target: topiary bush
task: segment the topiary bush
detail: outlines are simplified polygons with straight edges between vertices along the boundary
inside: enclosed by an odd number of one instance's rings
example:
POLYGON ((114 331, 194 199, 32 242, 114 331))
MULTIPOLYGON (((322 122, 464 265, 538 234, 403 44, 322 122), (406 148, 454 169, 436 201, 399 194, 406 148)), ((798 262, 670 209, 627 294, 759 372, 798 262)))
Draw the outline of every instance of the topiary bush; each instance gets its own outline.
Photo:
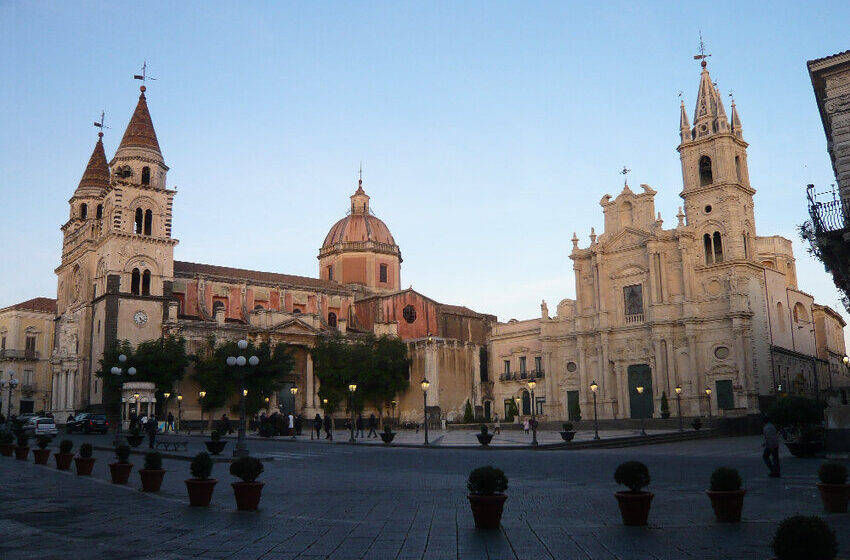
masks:
POLYGON ((669 405, 666 393, 666 391, 662 391, 660 406, 660 413, 661 417, 665 419, 670 417, 670 412, 669 405))
POLYGON ((59 447, 60 453, 67 454, 72 452, 73 446, 73 441, 67 439, 63 439, 60 443, 59 447))
POLYGON ((244 457, 241 457, 233 461, 230 466, 230 473, 245 482, 254 482, 264 470, 262 463, 258 459, 248 456, 244 457))
POLYGON ((92 458, 93 449, 92 445, 88 443, 85 443, 80 446, 79 453, 81 458, 92 458))
POLYGON ((468 478, 467 487, 471 494, 482 495, 487 495, 502 494, 508 487, 508 480, 502 470, 491 466, 482 466, 471 471, 468 478))
POLYGON ((29 435, 23 432, 18 432, 17 435, 17 446, 22 448, 28 446, 29 436, 29 435))
POLYGON ((846 466, 839 463, 829 462, 825 462, 820 465, 818 476, 821 483, 826 484, 837 484, 839 485, 846 484, 848 477, 848 470, 846 466))
POLYGON ((144 459, 144 470, 162 470, 162 455, 158 452, 152 451, 146 453, 144 459))
POLYGON ((823 404, 807 398, 798 396, 787 396, 776 400, 767 411, 767 416, 777 427, 800 426, 808 424, 817 424, 821 422, 823 417, 823 404))
POLYGON ((780 523, 775 534, 772 545, 778 560, 833 560, 837 554, 837 541, 834 531, 820 518, 816 516, 807 517, 798 515, 784 519, 780 523))
POLYGON ((488 427, 485 425, 483 423, 480 427, 480 433, 484 435, 487 435, 488 433, 488 427))
POLYGON ((206 480, 210 478, 213 466, 213 462, 208 453, 204 452, 200 452, 191 460, 190 470, 193 478, 201 480, 206 480))
POLYGON ((643 488, 649 485, 651 479, 648 469, 645 464, 638 461, 629 461, 619 465, 616 470, 614 476, 616 482, 629 488, 631 492, 639 492, 643 488))
POLYGON ((742 483, 741 477, 737 469, 726 467, 718 467, 712 474, 710 480, 710 491, 737 491, 741 489, 742 483))
POLYGON ((570 408, 570 415, 574 420, 579 421, 582 419, 581 410, 578 400, 574 400, 570 408))
POLYGON ((472 423, 475 421, 472 406, 468 399, 465 405, 463 419, 463 423, 472 423))
POLYGON ((127 464, 129 461, 130 451, 130 447, 126 445, 120 445, 115 448, 115 456, 117 460, 117 463, 123 464, 127 464))
POLYGON ((390 434, 394 433, 392 431, 391 425, 388 423, 384 425, 383 432, 386 434, 390 434))
POLYGON ((221 437, 221 434, 219 430, 212 430, 210 434, 211 441, 216 442, 220 441, 221 437))
POLYGON ((43 435, 38 437, 37 441, 37 445, 39 449, 45 449, 49 444, 51 440, 52 439, 48 436, 43 435))
POLYGON ((570 422, 564 422, 562 425, 562 430, 566 432, 571 431, 573 431, 573 424, 570 422))

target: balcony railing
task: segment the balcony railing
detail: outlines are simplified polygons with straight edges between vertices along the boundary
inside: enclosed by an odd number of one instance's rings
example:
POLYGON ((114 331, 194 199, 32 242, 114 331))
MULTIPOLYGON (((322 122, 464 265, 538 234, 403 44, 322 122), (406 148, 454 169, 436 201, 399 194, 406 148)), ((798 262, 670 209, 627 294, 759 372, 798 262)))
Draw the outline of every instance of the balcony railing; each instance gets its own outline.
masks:
POLYGON ((25 350, 5 349, 0 351, 0 359, 10 359, 33 360, 39 360, 39 352, 34 350, 25 350))
POLYGON ((807 195, 809 211, 815 233, 831 232, 845 230, 850 222, 850 198, 841 199, 837 191, 814 193, 814 185, 809 184, 807 188, 807 195), (822 201, 817 199, 823 197, 822 201))
POLYGON ((499 377, 500 381, 525 381, 534 378, 543 378, 545 375, 545 371, 541 369, 539 370, 532 370, 516 372, 503 372, 499 377))
POLYGON ((635 324, 644 322, 644 313, 638 314, 625 315, 625 320, 626 324, 635 324))

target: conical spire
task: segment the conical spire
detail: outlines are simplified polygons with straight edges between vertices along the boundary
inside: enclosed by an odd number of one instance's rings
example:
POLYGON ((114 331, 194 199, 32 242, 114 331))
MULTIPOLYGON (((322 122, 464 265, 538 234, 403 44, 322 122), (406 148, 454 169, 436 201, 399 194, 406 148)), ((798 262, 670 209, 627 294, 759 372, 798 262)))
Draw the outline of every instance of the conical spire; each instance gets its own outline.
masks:
POLYGON ((680 136, 682 142, 690 141, 692 139, 691 130, 691 126, 687 114, 684 102, 682 100, 680 108, 680 136))
POLYGON ((126 148, 140 148, 153 150, 161 156, 160 148, 146 101, 145 92, 145 86, 140 87, 141 92, 138 103, 125 132, 115 156, 120 157, 126 148))
POLYGON ((735 102, 733 97, 731 104, 731 125, 732 133, 738 137, 742 137, 742 127, 740 119, 737 110, 735 102))
POLYGON ((101 197, 109 187, 109 170, 102 141, 103 134, 102 132, 97 134, 99 137, 84 173, 74 195, 76 197, 101 197))
POLYGON ((699 90, 695 110, 694 122, 695 138, 701 138, 715 133, 728 131, 728 123, 719 93, 712 81, 706 66, 705 60, 703 59, 699 90))

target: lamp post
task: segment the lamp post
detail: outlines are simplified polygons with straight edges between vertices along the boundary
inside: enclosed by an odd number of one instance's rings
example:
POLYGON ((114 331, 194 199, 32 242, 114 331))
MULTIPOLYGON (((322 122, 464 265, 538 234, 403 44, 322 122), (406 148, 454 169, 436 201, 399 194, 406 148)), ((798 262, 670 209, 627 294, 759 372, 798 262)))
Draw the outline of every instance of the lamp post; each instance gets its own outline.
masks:
POLYGON ((15 370, 9 370, 9 375, 10 379, 8 381, 4 380, 0 381, 0 386, 4 387, 8 385, 9 391, 8 395, 7 418, 11 418, 13 407, 12 409, 12 404, 13 390, 18 386, 18 380, 14 378, 15 370))
POLYGON ((164 402, 164 406, 163 415, 165 419, 165 431, 167 432, 169 427, 168 418, 167 419, 168 411, 168 401, 171 396, 171 392, 163 392, 164 402))
POLYGON ((203 391, 199 391, 199 397, 201 408, 200 413, 201 411, 201 432, 202 434, 204 429, 203 422, 203 408, 204 404, 203 402, 206 395, 206 391, 201 390, 203 391))
POLYGON ((528 386, 531 392, 531 425, 532 429, 533 437, 531 444, 533 447, 538 445, 536 434, 535 405, 534 389, 536 388, 536 380, 532 376, 528 382, 528 386))
POLYGON ((353 401, 353 397, 357 387, 356 383, 352 383, 348 385, 349 393, 350 391, 349 400, 349 412, 351 417, 350 422, 350 436, 349 443, 356 443, 354 432, 354 420, 353 401))
POLYGON ((677 385, 674 389, 677 397, 677 401, 679 424, 679 431, 683 433, 683 420, 681 408, 681 397, 682 387, 677 385))
POLYGON ((178 393, 177 397, 178 405, 177 431, 179 431, 181 427, 180 425, 182 418, 182 405, 183 395, 179 393, 178 393))
POLYGON ((517 412, 516 417, 516 423, 519 424, 521 423, 521 417, 520 400, 520 396, 519 398, 518 396, 514 398, 514 402, 516 409, 517 412))
MULTIPOLYGON (((647 435, 645 431, 645 415, 642 410, 640 414, 641 416, 641 435, 645 436, 647 435)), ((636 390, 639 395, 642 395, 644 391, 644 387, 642 386, 638 386, 637 385, 636 390)))
MULTIPOLYGON (((296 403, 295 401, 298 390, 297 386, 290 388, 290 392, 293 398, 293 416, 296 410, 296 403)), ((296 431, 293 427, 292 438, 293 440, 296 439, 296 431)))
POLYGON ((708 405, 708 417, 710 418, 712 417, 711 402, 711 397, 712 391, 710 388, 706 387, 704 391, 707 397, 708 405))
POLYGON ((594 428, 595 434, 593 439, 596 440, 600 439, 598 432, 597 402, 597 397, 598 385, 595 380, 591 382, 590 388, 592 392, 594 409, 594 428))
MULTIPOLYGON (((240 383, 241 387, 240 396, 240 416, 237 441, 236 446, 233 452, 233 457, 242 457, 249 455, 245 439, 245 423, 246 409, 245 398, 247 395, 247 390, 245 387, 245 372, 244 367, 246 363, 254 367, 259 364, 259 359, 255 354, 247 358, 240 354, 238 357, 230 356, 225 359, 228 366, 238 366, 240 369, 240 383)), ((237 342, 237 346, 240 351, 245 351, 248 346, 248 340, 241 339, 237 342)))
MULTIPOLYGON (((123 398, 119 403, 120 410, 113 445, 117 447, 120 445, 120 438, 123 426, 124 416, 123 398)), ((121 366, 114 366, 110 369, 110 373, 120 379, 123 377, 124 373, 130 376, 136 375, 136 369, 131 366, 124 372, 121 366)), ((117 359, 122 366, 127 362, 127 356, 124 354, 120 354, 117 359)), ((123 392, 123 381, 122 383, 122 394, 123 392)))
POLYGON ((394 423, 396 422, 395 419, 395 410, 397 403, 396 399, 391 401, 391 406, 392 410, 391 417, 394 423))
MULTIPOLYGON (((323 410, 325 417, 326 419, 327 417, 327 411, 328 401, 327 397, 322 399, 323 405, 323 410)), ((333 420, 331 420, 331 424, 330 429, 328 432, 328 437, 332 442, 333 440, 333 420)))
POLYGON ((423 392, 424 414, 424 429, 425 445, 429 445, 428 430, 427 403, 427 391, 430 385, 427 379, 423 377, 423 379, 420 384, 422 388, 423 392))

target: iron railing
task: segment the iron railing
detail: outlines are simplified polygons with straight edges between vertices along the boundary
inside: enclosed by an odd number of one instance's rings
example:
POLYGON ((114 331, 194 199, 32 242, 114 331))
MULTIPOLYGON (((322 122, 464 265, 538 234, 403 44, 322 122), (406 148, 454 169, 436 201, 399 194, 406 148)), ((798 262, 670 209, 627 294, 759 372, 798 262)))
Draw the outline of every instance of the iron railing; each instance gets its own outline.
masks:
POLYGON ((816 193, 814 185, 808 184, 807 191, 808 207, 815 233, 835 232, 846 229, 850 223, 850 198, 841 198, 836 190, 830 192, 816 193), (830 197, 825 200, 818 200, 819 197, 830 197))
POLYGON ((542 378, 545 376, 545 372, 542 368, 538 370, 531 370, 516 372, 505 372, 499 375, 500 381, 521 381, 528 380, 532 378, 542 378))

